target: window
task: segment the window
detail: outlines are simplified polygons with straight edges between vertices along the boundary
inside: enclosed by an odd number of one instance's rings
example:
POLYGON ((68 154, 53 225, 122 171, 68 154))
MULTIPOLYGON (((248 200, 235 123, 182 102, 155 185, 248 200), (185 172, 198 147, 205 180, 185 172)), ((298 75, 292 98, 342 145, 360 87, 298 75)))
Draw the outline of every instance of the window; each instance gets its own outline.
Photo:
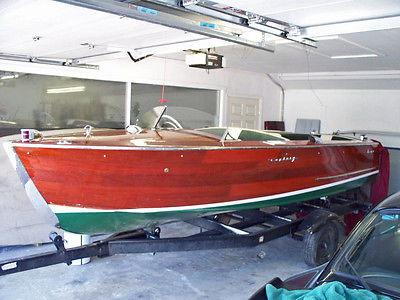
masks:
POLYGON ((21 128, 33 128, 41 130, 83 127, 88 124, 95 127, 124 128, 125 83, 64 77, 0 71, 0 136, 18 133, 21 128))
POLYGON ((150 110, 155 106, 164 105, 168 106, 166 114, 171 116, 180 122, 183 127, 191 129, 214 126, 218 125, 218 115, 217 111, 218 105, 218 91, 213 90, 165 86, 164 91, 164 98, 167 102, 159 102, 162 96, 162 86, 145 84, 138 84, 134 83, 132 86, 132 97, 131 122, 132 124, 145 113, 150 110))
MULTIPOLYGON (((0 70, 0 136, 9 135, 19 133, 21 128, 33 128, 39 130, 45 130, 71 128, 79 128, 88 125, 99 128, 124 128, 125 114, 125 82, 116 82, 24 73, 9 72, 0 70)), ((212 90, 176 87, 166 86, 164 92, 165 104, 157 102, 161 99, 162 86, 145 84, 137 84, 133 83, 132 91, 131 124, 135 124, 136 120, 144 113, 159 105, 168 105, 167 114, 178 120, 184 128, 194 128, 214 126, 218 124, 218 91, 212 90)))

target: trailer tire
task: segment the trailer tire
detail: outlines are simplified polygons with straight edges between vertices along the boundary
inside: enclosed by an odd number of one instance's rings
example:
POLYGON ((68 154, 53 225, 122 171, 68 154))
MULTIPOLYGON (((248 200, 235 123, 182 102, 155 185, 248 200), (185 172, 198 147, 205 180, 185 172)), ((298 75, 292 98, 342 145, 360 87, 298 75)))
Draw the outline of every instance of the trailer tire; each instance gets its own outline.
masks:
POLYGON ((344 238, 345 234, 344 226, 336 220, 330 220, 324 224, 319 227, 316 231, 312 232, 306 230, 303 241, 304 243, 303 254, 304 260, 306 264, 313 267, 318 266, 330 260, 340 245, 344 238))

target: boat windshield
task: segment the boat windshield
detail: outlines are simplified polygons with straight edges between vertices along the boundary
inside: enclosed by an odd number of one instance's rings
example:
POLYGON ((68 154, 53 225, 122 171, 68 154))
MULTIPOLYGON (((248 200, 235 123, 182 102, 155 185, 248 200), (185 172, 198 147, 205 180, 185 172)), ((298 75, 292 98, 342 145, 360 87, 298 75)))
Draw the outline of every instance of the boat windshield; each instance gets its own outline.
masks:
POLYGON ((167 106, 158 106, 145 113, 137 120, 136 125, 142 128, 164 128, 175 129, 182 128, 182 126, 176 119, 171 116, 166 114, 167 106))
POLYGON ((324 271, 326 274, 319 278, 328 278, 335 275, 344 278, 350 278, 360 286, 374 291, 387 293, 396 297, 400 296, 400 210, 396 209, 386 209, 384 210, 375 212, 367 217, 356 231, 352 235, 338 254, 330 269, 324 271))

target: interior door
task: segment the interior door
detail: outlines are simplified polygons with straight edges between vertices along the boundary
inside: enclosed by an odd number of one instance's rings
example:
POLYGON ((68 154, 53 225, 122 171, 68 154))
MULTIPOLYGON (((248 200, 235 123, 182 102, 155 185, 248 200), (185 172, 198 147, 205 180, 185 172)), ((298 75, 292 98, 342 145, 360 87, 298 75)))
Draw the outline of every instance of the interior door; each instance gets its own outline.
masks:
POLYGON ((227 122, 228 126, 236 127, 240 127, 254 129, 258 128, 260 114, 259 107, 259 100, 254 98, 232 97, 228 97, 228 111, 227 122))

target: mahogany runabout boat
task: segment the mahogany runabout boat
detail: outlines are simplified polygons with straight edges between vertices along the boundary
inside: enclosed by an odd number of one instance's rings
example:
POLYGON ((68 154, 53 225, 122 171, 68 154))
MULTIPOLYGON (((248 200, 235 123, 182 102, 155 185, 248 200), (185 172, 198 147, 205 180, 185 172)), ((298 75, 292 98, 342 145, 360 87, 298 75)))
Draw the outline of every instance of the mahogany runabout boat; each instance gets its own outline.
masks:
POLYGON ((82 132, 44 137, 31 130, 22 130, 23 139, 4 144, 34 206, 53 223, 70 232, 90 234, 120 232, 167 222, 187 219, 200 215, 286 204, 307 200, 338 193, 360 186, 378 172, 378 143, 334 135, 315 136, 274 131, 266 131, 237 128, 205 128, 197 130, 182 130, 174 119, 159 113, 152 129, 143 129, 137 126, 131 126, 125 130, 95 129, 88 127, 82 132), (173 128, 167 129, 157 128, 161 122, 173 128))

